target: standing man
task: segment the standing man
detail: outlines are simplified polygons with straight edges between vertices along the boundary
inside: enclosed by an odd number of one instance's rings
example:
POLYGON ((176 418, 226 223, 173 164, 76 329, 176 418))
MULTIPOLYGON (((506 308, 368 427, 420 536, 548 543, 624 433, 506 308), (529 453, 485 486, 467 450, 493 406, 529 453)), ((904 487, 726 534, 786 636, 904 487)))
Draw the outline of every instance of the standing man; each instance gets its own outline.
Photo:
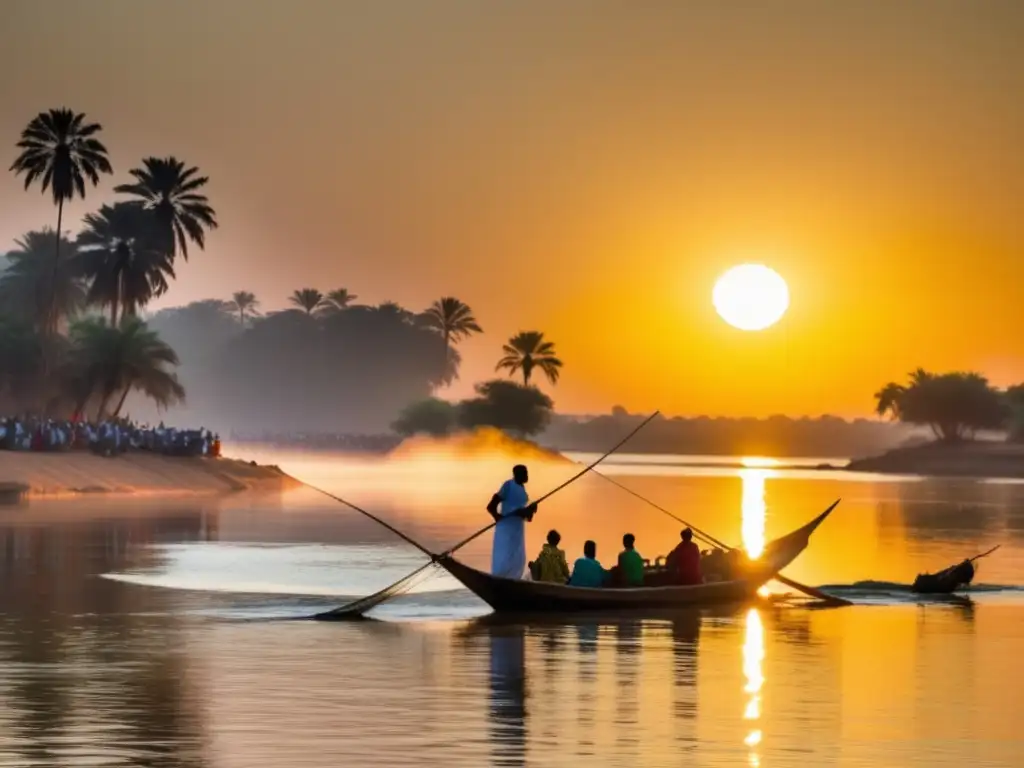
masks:
POLYGON ((504 482, 500 489, 492 498, 487 506, 487 510, 496 521, 492 553, 492 575, 505 578, 521 579, 526 566, 527 558, 525 544, 525 521, 531 521, 537 509, 537 503, 530 504, 525 485, 528 481, 528 471, 525 465, 516 465, 513 469, 513 478, 504 482))

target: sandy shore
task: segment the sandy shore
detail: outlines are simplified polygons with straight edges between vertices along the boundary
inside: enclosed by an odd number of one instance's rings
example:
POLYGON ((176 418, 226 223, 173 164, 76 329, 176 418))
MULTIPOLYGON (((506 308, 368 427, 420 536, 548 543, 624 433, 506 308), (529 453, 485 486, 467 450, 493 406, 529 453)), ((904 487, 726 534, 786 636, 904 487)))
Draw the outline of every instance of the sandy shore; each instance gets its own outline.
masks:
POLYGON ((142 453, 132 453, 106 459, 86 452, 54 453, 37 453, 0 451, 0 491, 6 490, 8 496, 18 489, 28 496, 57 496, 90 493, 110 493, 172 495, 214 494, 245 490, 278 490, 302 484, 275 467, 261 466, 238 460, 224 459, 181 458, 142 453))
POLYGON ((941 477, 960 477, 1024 479, 1024 445, 1011 443, 988 441, 977 441, 953 445, 938 443, 893 450, 876 457, 852 460, 845 469, 849 471, 941 477))

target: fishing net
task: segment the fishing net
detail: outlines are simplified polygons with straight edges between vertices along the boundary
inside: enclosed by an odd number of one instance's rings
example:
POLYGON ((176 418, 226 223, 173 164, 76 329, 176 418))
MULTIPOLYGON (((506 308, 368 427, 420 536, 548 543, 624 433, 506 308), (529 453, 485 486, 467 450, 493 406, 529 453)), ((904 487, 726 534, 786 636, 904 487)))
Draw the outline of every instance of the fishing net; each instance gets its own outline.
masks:
POLYGON ((399 581, 373 594, 360 598, 340 607, 315 615, 314 619, 327 620, 361 619, 365 613, 380 604, 392 598, 405 594, 426 581, 437 571, 431 567, 436 563, 428 562, 399 581))

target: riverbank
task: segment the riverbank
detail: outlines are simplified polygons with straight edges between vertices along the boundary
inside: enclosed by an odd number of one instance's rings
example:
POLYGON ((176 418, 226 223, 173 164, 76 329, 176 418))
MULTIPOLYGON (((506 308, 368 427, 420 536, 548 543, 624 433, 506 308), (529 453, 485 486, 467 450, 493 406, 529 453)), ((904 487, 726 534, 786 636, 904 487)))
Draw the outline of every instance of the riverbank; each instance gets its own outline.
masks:
POLYGON ((966 477, 1024 479, 1024 445, 992 441, 973 441, 953 445, 935 442, 907 448, 895 449, 874 457, 853 460, 845 467, 846 471, 945 477, 966 477))
POLYGON ((247 490, 281 490, 302 484, 274 466, 263 466, 240 460, 169 456, 140 452, 106 458, 87 452, 43 453, 0 451, 0 488, 8 496, 62 496, 97 493, 160 495, 193 495, 226 493, 247 490))

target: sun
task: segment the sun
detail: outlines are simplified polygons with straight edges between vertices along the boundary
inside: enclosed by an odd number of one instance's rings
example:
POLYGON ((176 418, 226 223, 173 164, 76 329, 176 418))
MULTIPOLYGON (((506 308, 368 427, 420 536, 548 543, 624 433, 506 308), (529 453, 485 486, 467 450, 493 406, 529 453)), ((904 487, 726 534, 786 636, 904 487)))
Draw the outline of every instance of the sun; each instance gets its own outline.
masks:
POLYGON ((789 306, 789 289, 784 279, 775 270, 760 264, 743 264, 731 268, 718 279, 713 289, 712 298, 715 309, 724 321, 735 328, 745 331, 760 331, 772 326, 782 318, 789 306))

